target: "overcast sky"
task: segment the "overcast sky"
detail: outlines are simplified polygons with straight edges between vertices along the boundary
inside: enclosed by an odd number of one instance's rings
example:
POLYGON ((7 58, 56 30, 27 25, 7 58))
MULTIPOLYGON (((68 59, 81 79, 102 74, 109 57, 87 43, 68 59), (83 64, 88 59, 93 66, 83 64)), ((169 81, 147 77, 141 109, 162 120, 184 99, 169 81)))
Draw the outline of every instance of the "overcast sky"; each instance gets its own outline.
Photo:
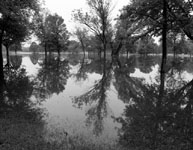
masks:
MULTIPOLYGON (((78 9, 82 8, 85 9, 87 8, 86 1, 87 0, 45 0, 45 4, 48 9, 53 13, 56 13, 64 18, 64 21, 67 26, 67 29, 70 31, 72 31, 74 26, 74 22, 72 20, 71 14, 74 9, 78 9)), ((116 7, 113 9, 112 16, 114 18, 119 14, 119 10, 125 5, 128 4, 129 0, 112 0, 112 5, 116 7)))

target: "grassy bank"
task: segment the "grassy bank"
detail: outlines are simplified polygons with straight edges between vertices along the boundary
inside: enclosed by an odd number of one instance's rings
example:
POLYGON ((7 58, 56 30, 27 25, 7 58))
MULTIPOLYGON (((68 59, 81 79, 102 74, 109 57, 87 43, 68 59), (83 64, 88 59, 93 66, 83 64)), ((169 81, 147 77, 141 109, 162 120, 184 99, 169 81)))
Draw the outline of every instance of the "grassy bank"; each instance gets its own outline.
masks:
POLYGON ((0 117, 0 150, 116 150, 123 149, 115 145, 107 145, 109 144, 101 145, 97 145, 93 142, 88 142, 87 139, 82 138, 84 137, 76 136, 72 136, 68 135, 65 133, 54 133, 56 137, 55 139, 52 137, 52 140, 47 140, 51 138, 49 137, 46 138, 47 134, 47 132, 45 128, 45 123, 42 121, 34 119, 30 119, 17 114, 8 114, 10 115, 5 115, 0 117), (61 140, 56 140, 59 136, 61 140))

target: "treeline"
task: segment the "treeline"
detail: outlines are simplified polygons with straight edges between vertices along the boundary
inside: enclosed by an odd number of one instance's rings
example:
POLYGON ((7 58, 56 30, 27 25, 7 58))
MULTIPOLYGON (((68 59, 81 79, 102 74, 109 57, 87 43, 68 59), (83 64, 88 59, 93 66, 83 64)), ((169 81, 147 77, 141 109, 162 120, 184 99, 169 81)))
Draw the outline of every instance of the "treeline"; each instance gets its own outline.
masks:
MULTIPOLYGON (((191 40, 193 39, 192 20, 193 1, 179 0, 139 0, 131 1, 120 10, 120 15, 115 20, 117 24, 113 25, 111 14, 113 7, 111 0, 87 0, 87 3, 89 10, 86 12, 80 9, 72 12, 73 20, 78 24, 73 33, 70 33, 67 29, 63 18, 57 14, 50 13, 49 10, 41 8, 42 4, 39 0, 13 1, 4 0, 6 1, 0 1, 0 44, 5 46, 7 54, 7 60, 9 60, 9 50, 14 49, 17 51, 21 49, 21 43, 28 40, 31 35, 36 36, 38 40, 38 44, 33 42, 30 47, 30 51, 44 51, 46 56, 47 53, 56 52, 60 55, 61 51, 81 52, 96 52, 101 57, 106 57, 107 52, 116 57, 121 53, 137 53, 141 54, 158 53, 163 53, 165 58, 168 53, 180 54, 183 53, 188 54, 192 53, 193 44, 191 40), (154 42, 155 38, 160 37, 159 45, 154 42), (73 36, 77 40, 69 40, 70 36, 73 36)), ((0 76, 3 77, 3 63, 2 46, 0 49, 0 76)))

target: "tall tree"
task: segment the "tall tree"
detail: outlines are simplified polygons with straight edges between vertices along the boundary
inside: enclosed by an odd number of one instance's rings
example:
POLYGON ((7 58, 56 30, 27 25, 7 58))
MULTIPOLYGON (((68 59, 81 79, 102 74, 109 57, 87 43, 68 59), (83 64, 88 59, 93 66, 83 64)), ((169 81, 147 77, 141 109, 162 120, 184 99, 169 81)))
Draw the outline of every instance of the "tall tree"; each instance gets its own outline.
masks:
POLYGON ((79 41, 81 45, 84 55, 85 57, 85 52, 88 45, 88 30, 84 28, 83 29, 79 28, 76 28, 76 31, 74 33, 79 41))
POLYGON ((57 50, 58 54, 60 54, 61 50, 66 50, 67 48, 69 36, 69 34, 66 28, 66 24, 64 23, 64 19, 60 16, 56 14, 52 15, 50 14, 45 18, 45 22, 41 20, 42 21, 40 24, 39 28, 37 29, 38 31, 36 34, 38 38, 39 38, 41 42, 45 44, 45 49, 46 49, 48 45, 50 51, 55 50, 57 50))
POLYGON ((19 26, 21 28, 25 31, 28 31, 28 33, 30 32, 30 28, 32 24, 33 16, 35 16, 39 11, 39 1, 37 0, 31 0, 19 1, 13 0, 11 1, 7 0, 3 0, 5 1, 0 1, 0 15, 1 13, 0 22, 0 77, 1 81, 4 81, 3 67, 3 63, 2 46, 4 37, 7 35, 7 36, 11 34, 15 35, 16 32, 10 31, 10 29, 14 29, 19 26))
POLYGON ((23 25, 17 24, 11 25, 9 25, 11 24, 7 25, 11 27, 6 29, 8 30, 4 33, 3 42, 4 47, 5 45, 7 56, 7 66, 9 67, 10 64, 9 59, 9 49, 11 45, 20 43, 25 41, 25 38, 28 33, 27 28, 25 29, 23 29, 23 25), (15 25, 14 29, 13 27, 15 25))
POLYGON ((43 9, 40 14, 36 16, 35 22, 36 22, 35 30, 35 34, 39 40, 41 45, 44 47, 45 55, 46 59, 47 58, 48 44, 48 39, 49 35, 48 30, 48 24, 46 23, 46 19, 50 13, 47 9, 43 9))
POLYGON ((54 15, 50 15, 46 18, 46 22, 48 25, 48 30, 50 37, 48 37, 49 41, 51 47, 57 50, 58 54, 60 54, 60 52, 63 48, 65 50, 67 49, 68 41, 69 37, 68 32, 66 28, 66 26, 64 22, 64 19, 60 16, 56 14, 54 15))
MULTIPOLYGON (((88 12, 84 13, 80 10, 78 10, 74 13, 74 17, 78 22, 87 26, 90 30, 92 32, 96 35, 101 42, 103 46, 102 51, 103 49, 104 55, 105 58, 106 56, 107 39, 107 35, 109 31, 109 28, 111 24, 110 20, 111 4, 111 0, 87 0, 87 3, 90 9, 89 14, 88 12)), ((102 53, 100 52, 99 52, 100 54, 102 53)))
POLYGON ((123 21, 127 23, 126 30, 127 28, 127 30, 126 34, 131 36, 140 37, 148 34, 158 36, 162 35, 163 23, 166 17, 167 17, 167 31, 168 33, 173 32, 181 33, 182 32, 186 34, 190 39, 193 39, 192 24, 193 18, 192 20, 193 1, 191 0, 166 0, 168 1, 162 0, 163 1, 157 0, 132 0, 129 4, 122 9, 120 18, 122 22, 123 21), (167 10, 167 14, 163 15, 167 10))

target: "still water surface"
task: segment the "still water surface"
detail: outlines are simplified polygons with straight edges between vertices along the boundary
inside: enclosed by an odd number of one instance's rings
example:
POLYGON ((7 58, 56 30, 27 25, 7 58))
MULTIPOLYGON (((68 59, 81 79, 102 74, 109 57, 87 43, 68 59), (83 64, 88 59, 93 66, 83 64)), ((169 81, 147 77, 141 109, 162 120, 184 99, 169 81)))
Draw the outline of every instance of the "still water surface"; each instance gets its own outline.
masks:
MULTIPOLYGON (((48 124, 44 127, 48 129, 49 135, 56 131, 68 133, 70 135, 79 135, 97 143, 112 143, 119 142, 124 145, 128 143, 138 143, 145 144, 144 138, 153 139, 155 135, 153 133, 157 128, 162 138, 168 134, 178 131, 177 127, 183 127, 177 123, 185 121, 182 116, 187 114, 192 115, 192 113, 185 110, 188 105, 193 105, 189 103, 191 96, 191 82, 193 78, 193 60, 190 58, 169 58, 166 68, 166 72, 161 82, 160 77, 160 72, 161 56, 138 57, 140 56, 121 57, 113 60, 109 58, 105 62, 97 58, 79 55, 73 56, 69 55, 60 56, 60 59, 56 56, 49 56, 46 60, 43 55, 35 54, 27 55, 11 56, 10 59, 14 68, 25 68, 28 76, 34 82, 32 95, 30 97, 31 100, 39 103, 35 106, 44 110, 44 118, 48 124), (154 126, 155 118, 158 118, 160 127, 154 126), (162 103, 159 104, 160 94, 162 97, 162 103), (163 81, 165 83, 163 88, 162 86, 163 81), (178 92, 181 94, 177 96, 178 92), (159 92, 163 90, 165 92, 159 92)), ((47 136, 48 140, 54 140, 51 138, 62 138, 58 136, 47 136)), ((181 136, 180 133, 175 136, 181 136)), ((176 137, 172 136, 171 139, 176 137)))

